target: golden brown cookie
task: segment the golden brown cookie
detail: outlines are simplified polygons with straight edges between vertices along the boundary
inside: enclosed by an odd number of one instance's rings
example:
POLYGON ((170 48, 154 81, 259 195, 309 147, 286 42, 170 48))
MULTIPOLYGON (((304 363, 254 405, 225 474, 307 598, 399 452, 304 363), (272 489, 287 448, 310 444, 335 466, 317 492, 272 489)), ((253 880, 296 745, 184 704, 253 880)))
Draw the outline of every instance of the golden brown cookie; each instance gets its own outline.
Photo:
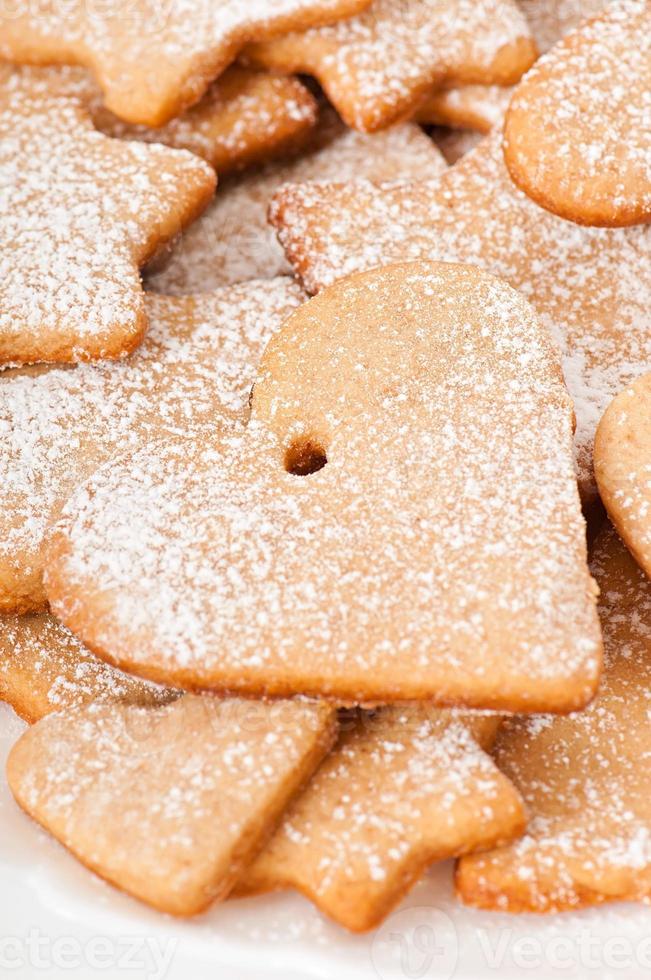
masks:
POLYGON ((167 0, 114 0, 109 4, 93 4, 80 0, 68 0, 63 4, 54 0, 42 0, 5 10, 0 17, 0 55, 10 61, 31 64, 78 64, 92 69, 104 94, 107 107, 124 121, 150 126, 161 126, 201 99, 212 81, 222 74, 246 42, 262 40, 290 31, 328 23, 364 10, 371 0, 259 0, 167 0))
POLYGON ((645 374, 617 396, 608 408, 600 422, 595 440, 595 473, 601 498, 618 532, 643 569, 651 576, 651 434, 649 422, 651 417, 651 374, 645 374))
POLYGON ((367 131, 376 130, 413 115, 422 99, 433 89, 456 82, 508 85, 518 80, 535 59, 536 51, 524 19, 513 0, 375 0, 369 10, 350 20, 248 47, 246 57, 256 65, 286 72, 303 72, 315 76, 348 126, 367 131))
POLYGON ((168 688, 162 688, 116 670, 86 649, 80 641, 48 613, 26 615, 0 615, 0 700, 9 703, 19 716, 31 724, 48 714, 91 702, 100 703, 115 701, 145 705, 163 703, 179 695, 168 688))
POLYGON ((380 269, 339 283, 294 312, 267 348, 253 393, 251 421, 243 434, 214 425, 211 442, 150 447, 102 469, 69 499, 50 541, 45 587, 55 613, 95 651, 122 668, 172 685, 262 694, 311 693, 360 702, 431 698, 439 703, 527 710, 569 710, 591 699, 600 672, 600 637, 572 459, 572 409, 549 340, 526 301, 501 281, 469 267, 424 262, 380 269))
POLYGON ((605 527, 595 543, 592 566, 602 593, 600 606, 606 657, 604 678, 597 698, 584 712, 564 717, 541 716, 507 722, 498 739, 495 757, 500 768, 521 792, 530 815, 528 830, 519 841, 491 852, 462 859, 457 873, 457 891, 464 902, 478 907, 514 911, 552 912, 611 901, 648 899, 651 894, 651 724, 648 693, 651 688, 651 585, 609 526, 605 527))
POLYGON ((609 5, 605 13, 565 37, 539 61, 516 92, 507 113, 504 131, 504 157, 513 180, 539 205, 571 221, 596 226, 628 226, 651 220, 651 5, 645 0, 624 0, 609 5))
POLYGON ((82 100, 59 92, 44 94, 42 81, 28 72, 6 76, 0 90, 0 177, 4 189, 0 202, 0 363, 30 363, 40 361, 76 361, 122 356, 140 344, 147 324, 139 268, 199 213, 214 193, 215 174, 204 162, 186 152, 110 139, 94 130, 82 100))
POLYGON ((348 929, 362 932, 380 923, 431 863, 505 841, 524 831, 525 817, 520 798, 485 752, 493 741, 500 720, 415 706, 384 708, 373 716, 364 713, 342 730, 339 742, 314 775, 303 794, 289 807, 276 834, 238 882, 235 893, 243 896, 291 886, 306 894, 323 912, 348 929))
MULTIPOLYGON (((102 94, 90 73, 81 68, 64 66, 47 68, 18 69, 36 81, 40 78, 45 95, 56 88, 84 101, 97 129, 114 138, 162 143, 177 149, 186 149, 203 158, 221 175, 239 170, 301 146, 314 126, 317 116, 317 102, 307 88, 296 78, 255 71, 235 66, 213 83, 199 103, 162 127, 154 128, 126 123, 105 107, 102 94)), ((4 73, 17 70, 7 67, 4 73)))
POLYGON ((518 0, 519 5, 530 27, 539 52, 543 54, 556 44, 562 37, 572 31, 584 20, 595 17, 601 13, 612 0, 518 0))
POLYGON ((416 118, 423 124, 433 124, 462 129, 468 129, 483 133, 487 133, 495 126, 501 123, 513 93, 513 89, 509 87, 482 85, 469 85, 456 88, 444 89, 432 93, 419 108, 416 118))
POLYGON ((94 872, 130 894, 160 910, 182 916, 197 914, 213 901, 225 897, 274 828, 289 800, 326 754, 335 735, 336 713, 327 705, 304 701, 265 703, 186 696, 165 705, 92 704, 47 716, 23 734, 10 753, 6 770, 9 784, 20 806, 94 872))
MULTIPOLYGON (((460 87, 433 92, 418 109, 418 119, 422 122, 463 128, 468 127, 484 133, 502 122, 514 89, 483 85, 466 85, 460 87)), ((569 31, 578 26, 582 19, 600 14, 610 0, 520 0, 519 5, 526 18, 539 53, 544 53, 569 31)))
POLYGON ((191 226, 176 245, 164 267, 147 278, 147 288, 176 295, 207 290, 256 277, 265 278, 292 272, 272 229, 268 224, 267 213, 272 196, 283 184, 362 177, 377 181, 418 178, 443 172, 446 163, 431 139, 415 124, 403 123, 376 134, 364 134, 346 128, 332 110, 324 109, 318 126, 302 155, 294 159, 270 164, 265 167, 222 183, 218 194, 199 220, 191 226))
POLYGON ((45 600, 42 583, 43 542, 48 525, 55 520, 68 495, 100 465, 119 454, 167 434, 180 433, 201 427, 210 432, 214 413, 242 415, 265 344, 288 314, 305 299, 301 289, 287 278, 260 283, 253 282, 207 295, 176 298, 148 295, 146 301, 150 327, 143 344, 130 358, 117 362, 101 362, 73 367, 45 366, 6 370, 0 373, 0 611, 21 611, 44 608, 45 600))
POLYGON ((609 401, 625 385, 651 365, 651 332, 649 328, 649 292, 651 288, 651 236, 646 228, 619 230, 581 228, 540 209, 512 184, 503 161, 500 136, 497 132, 437 180, 379 188, 366 184, 286 188, 278 193, 271 215, 289 259, 312 293, 348 274, 380 264, 417 259, 465 262, 478 265, 505 279, 531 301, 560 349, 566 381, 575 405, 578 473, 582 499, 587 507, 593 507, 597 498, 592 467, 592 453, 595 428, 609 401))

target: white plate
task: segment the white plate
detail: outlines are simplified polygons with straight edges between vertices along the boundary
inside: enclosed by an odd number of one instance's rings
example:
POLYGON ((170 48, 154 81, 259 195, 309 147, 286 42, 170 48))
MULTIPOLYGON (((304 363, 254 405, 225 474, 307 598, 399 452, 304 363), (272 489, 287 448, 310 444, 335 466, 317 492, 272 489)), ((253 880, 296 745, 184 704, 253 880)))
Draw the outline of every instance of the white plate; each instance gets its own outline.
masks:
MULTIPOLYGON (((462 908, 452 897, 450 865, 436 867, 380 929, 366 936, 352 936, 325 920, 305 899, 293 894, 226 902, 196 919, 181 922, 153 912, 106 885, 82 867, 17 809, 2 777, 0 784, 0 976, 4 978, 132 978, 138 980, 328 980, 475 980, 549 977, 642 980, 651 978, 651 910, 643 906, 616 904, 597 910, 544 918, 477 912, 462 908)), ((6 706, 0 705, 0 765, 23 726, 6 706)))

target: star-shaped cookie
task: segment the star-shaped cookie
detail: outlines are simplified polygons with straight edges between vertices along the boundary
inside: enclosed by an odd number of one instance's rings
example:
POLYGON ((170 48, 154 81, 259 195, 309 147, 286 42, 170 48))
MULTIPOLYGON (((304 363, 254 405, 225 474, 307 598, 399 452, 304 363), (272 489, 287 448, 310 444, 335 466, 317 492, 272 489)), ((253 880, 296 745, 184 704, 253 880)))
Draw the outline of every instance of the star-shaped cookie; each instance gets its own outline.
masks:
POLYGON ((0 202, 0 363, 31 363, 41 361, 80 361, 125 355, 141 342, 147 323, 139 268, 201 211, 214 193, 215 177, 211 167, 187 152, 111 139, 95 131, 82 100, 56 91, 48 95, 30 72, 7 75, 0 89, 0 178, 4 190, 0 202))
POLYGON ((105 96, 106 106, 125 121, 150 126, 161 126, 199 100, 214 79, 221 75, 247 42, 263 40, 285 32, 328 23, 359 12, 369 5, 370 0, 189 0, 113 0, 108 4, 95 4, 80 0, 69 0, 63 5, 57 0, 38 0, 0 14, 0 55, 13 62, 32 64, 81 64, 92 69, 105 96))
POLYGON ((363 931, 375 927, 408 891, 429 864, 477 849, 486 849, 496 840, 510 839, 523 831, 526 818, 518 795, 487 754, 499 724, 498 719, 417 706, 383 708, 374 715, 363 714, 343 725, 339 742, 314 775, 303 794, 291 805, 274 837, 241 878, 235 890, 239 896, 292 887, 304 892, 323 912, 348 929, 363 931))
POLYGON ((346 123, 353 128, 372 131, 413 115, 423 97, 434 88, 457 82, 510 84, 518 80, 535 59, 536 50, 524 19, 513 0, 375 0, 369 10, 347 21, 248 47, 246 57, 254 63, 275 70, 309 73, 315 76, 346 123))

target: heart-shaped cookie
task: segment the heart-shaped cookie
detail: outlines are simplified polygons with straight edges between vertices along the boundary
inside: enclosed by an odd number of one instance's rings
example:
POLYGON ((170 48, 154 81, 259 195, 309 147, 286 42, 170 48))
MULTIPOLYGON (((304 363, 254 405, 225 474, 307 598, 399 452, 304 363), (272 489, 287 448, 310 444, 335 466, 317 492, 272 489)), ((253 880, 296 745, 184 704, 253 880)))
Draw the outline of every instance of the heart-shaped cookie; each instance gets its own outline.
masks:
POLYGON ((651 220, 651 6, 647 0, 623 0, 609 5, 604 13, 564 38, 536 64, 515 93, 506 116, 504 131, 504 156, 512 178, 536 203, 560 216, 580 224, 602 226, 628 226, 651 220))
POLYGON ((568 710, 589 701, 599 677, 601 643, 572 457, 573 410, 548 338, 529 305, 506 284, 470 267, 417 263, 377 270, 340 282, 297 310, 266 350, 253 396, 251 422, 243 433, 219 430, 198 442, 153 446, 101 471, 71 497, 52 536, 45 582, 54 613, 94 650, 123 668, 175 685, 263 693, 316 693, 354 701, 420 699, 498 708, 568 710))

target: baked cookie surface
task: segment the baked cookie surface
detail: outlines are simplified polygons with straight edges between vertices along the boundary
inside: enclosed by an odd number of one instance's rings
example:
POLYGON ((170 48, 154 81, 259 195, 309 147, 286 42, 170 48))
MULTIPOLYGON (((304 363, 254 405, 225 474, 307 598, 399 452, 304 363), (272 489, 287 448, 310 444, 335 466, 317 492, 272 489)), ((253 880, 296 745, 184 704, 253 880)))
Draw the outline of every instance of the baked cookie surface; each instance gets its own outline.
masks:
POLYGON ((535 65, 515 93, 505 119, 504 136, 505 159, 512 178, 536 203, 568 220, 587 225, 622 227, 651 221, 651 7, 646 0, 627 0, 609 5, 604 13, 565 37, 535 65))
POLYGON ((591 699, 600 672, 600 639, 572 459, 572 410, 550 342, 527 303, 505 284, 470 267, 418 263, 387 268, 348 279, 325 291, 291 316, 266 350, 253 393, 251 420, 243 433, 215 428, 210 441, 155 445, 101 471, 69 499, 50 541, 46 588, 55 613, 94 650, 119 666, 169 684, 261 694, 312 693, 360 702, 425 698, 479 707, 568 710, 591 699))

